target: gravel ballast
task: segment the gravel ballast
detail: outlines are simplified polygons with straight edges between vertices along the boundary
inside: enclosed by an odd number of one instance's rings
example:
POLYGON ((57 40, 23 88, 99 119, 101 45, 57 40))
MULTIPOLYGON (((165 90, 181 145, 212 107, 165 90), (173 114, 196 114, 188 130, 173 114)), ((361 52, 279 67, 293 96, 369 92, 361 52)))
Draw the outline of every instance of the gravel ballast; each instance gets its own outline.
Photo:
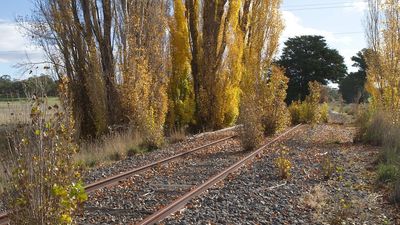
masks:
POLYGON ((371 166, 378 153, 377 148, 351 143, 356 130, 351 127, 332 125, 318 125, 314 127, 305 126, 292 138, 285 141, 281 144, 264 152, 264 156, 253 164, 221 184, 217 185, 199 197, 189 202, 185 208, 166 219, 162 224, 400 224, 399 215, 394 206, 389 204, 380 190, 375 190, 375 180, 371 166), (291 175, 290 179, 284 180, 278 177, 275 165, 275 160, 282 149, 288 152, 288 158, 292 164, 291 175), (324 161, 328 156, 335 170, 329 179, 324 179, 322 166, 324 161))

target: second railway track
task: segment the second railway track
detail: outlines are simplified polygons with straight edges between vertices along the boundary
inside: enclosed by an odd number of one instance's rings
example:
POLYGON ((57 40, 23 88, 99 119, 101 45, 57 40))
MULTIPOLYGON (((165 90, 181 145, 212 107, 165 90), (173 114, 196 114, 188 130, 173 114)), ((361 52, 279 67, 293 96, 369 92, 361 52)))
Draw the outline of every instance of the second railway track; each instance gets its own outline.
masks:
MULTIPOLYGON (((192 143, 188 143, 191 149, 187 150, 188 147, 185 147, 178 151, 179 153, 165 157, 150 163, 116 174, 107 177, 102 179, 98 179, 85 186, 86 193, 90 193, 103 188, 113 186, 134 175, 150 169, 154 167, 158 167, 165 163, 169 163, 180 158, 182 158, 188 155, 207 148, 218 144, 234 138, 237 135, 223 135, 224 137, 205 143, 200 144, 192 143)), ((0 212, 0 225, 5 225, 9 224, 9 214, 6 212, 0 212)), ((228 131, 231 129, 224 129, 223 131, 228 131)))

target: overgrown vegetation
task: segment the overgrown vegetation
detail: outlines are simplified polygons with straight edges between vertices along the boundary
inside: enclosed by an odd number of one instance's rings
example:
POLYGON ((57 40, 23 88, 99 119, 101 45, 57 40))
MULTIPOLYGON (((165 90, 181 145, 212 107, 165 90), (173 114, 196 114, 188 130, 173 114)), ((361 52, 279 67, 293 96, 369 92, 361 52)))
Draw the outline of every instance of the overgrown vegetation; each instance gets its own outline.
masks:
POLYGON ((291 120, 292 124, 306 123, 311 124, 315 124, 325 122, 327 122, 328 118, 328 112, 329 108, 327 103, 320 104, 321 98, 321 93, 322 87, 318 82, 314 81, 309 83, 309 90, 310 94, 307 96, 303 102, 297 101, 293 102, 289 107, 289 111, 291 116, 291 120))
POLYGON ((132 156, 139 153, 146 152, 148 147, 143 146, 143 140, 139 134, 131 130, 127 131, 117 132, 104 136, 100 139, 93 141, 86 141, 80 144, 80 149, 79 153, 75 157, 75 161, 88 167, 92 167, 96 166, 121 159, 127 156, 132 156))
POLYGON ((367 15, 367 35, 369 47, 372 50, 365 55, 368 67, 366 88, 372 97, 369 106, 365 111, 360 113, 358 118, 359 132, 356 139, 373 144, 382 145, 382 151, 378 168, 379 181, 390 181, 393 188, 392 199, 398 201, 400 200, 400 176, 398 173, 400 166, 400 97, 400 83, 398 79, 400 60, 400 44, 399 33, 400 21, 398 16, 400 13, 399 0, 369 0, 369 9, 367 15))
POLYGON ((371 144, 382 146, 382 149, 378 160, 379 164, 377 168, 378 181, 391 185, 393 189, 393 194, 392 196, 393 200, 400 201, 400 196, 398 190, 400 183, 400 138, 400 127, 398 124, 391 122, 391 116, 381 111, 373 111, 369 108, 364 108, 364 111, 360 112, 357 120, 358 128, 358 133, 356 137, 356 141, 360 141, 371 144))
POLYGON ((244 5, 246 20, 242 20, 238 32, 240 38, 251 37, 240 46, 238 46, 237 52, 242 60, 235 69, 243 73, 242 80, 242 96, 240 106, 240 122, 243 126, 241 137, 242 143, 245 149, 250 150, 256 148, 262 141, 263 134, 272 134, 285 128, 288 124, 288 111, 285 103, 287 84, 288 80, 283 74, 282 69, 272 64, 272 60, 278 49, 278 41, 283 27, 279 11, 280 1, 275 0, 273 1, 261 1, 254 9, 250 10, 250 1, 244 5), (249 35, 254 30, 258 31, 249 35), (250 20, 255 22, 252 22, 250 27, 250 20))
POLYGON ((14 138, 11 144, 10 150, 3 162, 8 184, 5 191, 7 207, 10 211, 10 218, 13 224, 71 224, 74 220, 73 218, 81 203, 87 199, 80 177, 79 171, 73 160, 74 155, 78 148, 74 141, 73 121, 66 110, 61 111, 57 105, 51 106, 45 105, 43 99, 39 98, 32 103, 31 118, 31 124, 21 126, 21 128, 14 133, 14 138))

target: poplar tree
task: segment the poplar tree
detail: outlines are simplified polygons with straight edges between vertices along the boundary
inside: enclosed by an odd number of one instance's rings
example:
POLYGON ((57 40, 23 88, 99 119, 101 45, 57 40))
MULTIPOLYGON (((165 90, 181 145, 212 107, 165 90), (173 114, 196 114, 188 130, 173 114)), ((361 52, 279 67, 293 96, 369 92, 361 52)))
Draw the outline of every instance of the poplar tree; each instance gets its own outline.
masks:
POLYGON ((288 124, 288 112, 284 100, 286 96, 287 78, 283 76, 281 69, 272 65, 272 61, 278 49, 279 37, 282 31, 283 27, 279 10, 281 0, 245 0, 240 21, 241 34, 243 38, 244 50, 242 58, 243 68, 243 76, 241 86, 243 91, 240 109, 240 120, 244 128, 241 137, 242 143, 245 149, 252 149, 258 146, 262 139, 263 133, 273 133, 282 129, 288 124))
POLYGON ((400 0, 369 0, 369 10, 367 16, 367 35, 369 47, 373 50, 366 55, 367 64, 368 68, 367 73, 367 90, 371 95, 372 99, 371 106, 375 109, 379 109, 390 112, 394 123, 399 123, 400 119, 400 37, 400 0))
POLYGON ((196 106, 196 119, 198 123, 209 129, 217 129, 231 124, 237 119, 239 102, 241 73, 227 67, 233 62, 228 62, 235 50, 228 47, 229 45, 233 47, 233 41, 237 37, 235 32, 239 17, 239 12, 241 5, 241 1, 213 0, 201 2, 198 0, 187 0, 186 5, 188 12, 188 21, 190 34, 192 59, 191 63, 196 106))
POLYGON ((188 27, 186 18, 185 17, 186 9, 182 0, 174 0, 174 15, 172 20, 169 24, 171 35, 171 59, 172 73, 169 82, 168 92, 169 98, 167 124, 169 129, 179 129, 189 125, 193 125, 195 122, 194 114, 195 110, 194 91, 193 86, 193 80, 191 77, 191 67, 190 63, 191 59, 188 27))
POLYGON ((167 19, 167 5, 163 2, 149 0, 139 1, 127 1, 122 5, 121 9, 124 16, 122 22, 124 25, 119 37, 121 41, 120 56, 120 65, 123 82, 122 89, 124 106, 127 111, 126 115, 129 119, 132 126, 138 130, 145 140, 146 144, 150 147, 158 147, 163 143, 164 127, 168 104, 167 87, 167 64, 169 57, 165 50, 168 45, 168 41, 166 37, 167 19))

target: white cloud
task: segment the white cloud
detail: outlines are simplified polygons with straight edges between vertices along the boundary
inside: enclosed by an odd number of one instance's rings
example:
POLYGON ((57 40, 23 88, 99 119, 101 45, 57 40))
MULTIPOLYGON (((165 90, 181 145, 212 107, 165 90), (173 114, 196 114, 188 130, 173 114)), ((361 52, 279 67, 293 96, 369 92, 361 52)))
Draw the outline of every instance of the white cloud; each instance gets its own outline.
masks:
POLYGON ((342 35, 338 35, 333 32, 328 31, 305 26, 302 23, 301 19, 291 12, 287 11, 282 12, 285 24, 285 28, 282 35, 281 42, 281 48, 283 45, 283 41, 287 40, 287 38, 303 35, 319 35, 324 36, 329 46, 338 50, 340 54, 344 57, 345 63, 350 71, 357 70, 351 66, 353 63, 350 58, 355 55, 360 50, 358 44, 354 44, 360 40, 354 40, 353 36, 349 35, 350 36, 342 35))
POLYGON ((345 11, 349 12, 353 12, 355 11, 361 13, 365 11, 368 7, 368 4, 366 0, 354 0, 350 3, 346 3, 346 6, 350 6, 347 8, 345 8, 345 11))
POLYGON ((42 53, 40 49, 36 47, 31 45, 29 42, 20 31, 18 26, 16 23, 3 20, 0 20, 0 63, 12 63, 16 64, 16 63, 24 61, 28 56, 31 61, 40 60, 42 57, 42 53))
POLYGON ((285 23, 285 30, 284 30, 282 35, 283 39, 288 39, 286 38, 302 35, 319 35, 324 36, 328 43, 349 44, 351 43, 352 39, 349 37, 343 36, 339 37, 334 35, 334 33, 329 31, 317 29, 309 27, 306 27, 301 24, 301 19, 295 15, 291 12, 287 11, 283 11, 282 13, 285 23))

